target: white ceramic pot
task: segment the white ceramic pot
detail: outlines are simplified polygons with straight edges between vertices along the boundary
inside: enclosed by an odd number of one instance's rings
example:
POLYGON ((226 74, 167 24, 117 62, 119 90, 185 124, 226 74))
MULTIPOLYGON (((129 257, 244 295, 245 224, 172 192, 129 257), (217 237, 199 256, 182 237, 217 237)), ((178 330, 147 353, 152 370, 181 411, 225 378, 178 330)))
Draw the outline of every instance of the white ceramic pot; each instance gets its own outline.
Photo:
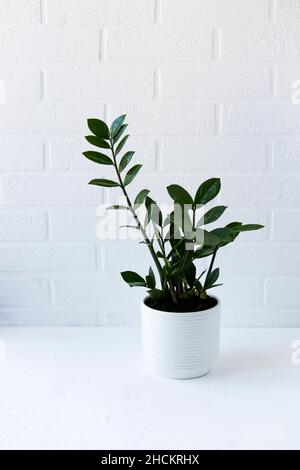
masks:
POLYGON ((142 330, 143 352, 144 358, 148 366, 157 374, 164 377, 175 379, 189 379, 203 376, 212 370, 218 358, 219 346, 220 324, 220 301, 216 298, 218 302, 216 306, 210 309, 203 311, 183 313, 175 313, 155 310, 147 306, 144 299, 141 306, 142 312, 142 330))

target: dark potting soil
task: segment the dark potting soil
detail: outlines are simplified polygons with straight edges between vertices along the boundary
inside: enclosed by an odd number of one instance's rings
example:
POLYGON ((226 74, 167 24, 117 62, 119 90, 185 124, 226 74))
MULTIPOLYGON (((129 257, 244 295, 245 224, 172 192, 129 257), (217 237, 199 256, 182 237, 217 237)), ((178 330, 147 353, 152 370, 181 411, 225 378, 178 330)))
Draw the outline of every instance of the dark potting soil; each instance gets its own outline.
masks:
POLYGON ((213 297, 208 297, 204 300, 197 297, 185 300, 184 299, 179 301, 178 304, 174 304, 171 300, 167 299, 152 299, 148 296, 145 300, 145 304, 149 307, 153 309, 168 312, 181 313, 185 313, 201 311, 207 310, 212 308, 217 305, 217 300, 213 297))

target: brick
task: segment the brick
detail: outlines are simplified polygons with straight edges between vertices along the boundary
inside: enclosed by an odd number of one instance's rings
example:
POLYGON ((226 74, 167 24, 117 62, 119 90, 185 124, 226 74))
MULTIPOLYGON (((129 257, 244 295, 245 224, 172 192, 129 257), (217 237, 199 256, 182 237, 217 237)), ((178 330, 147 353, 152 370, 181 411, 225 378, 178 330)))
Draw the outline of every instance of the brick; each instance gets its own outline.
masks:
POLYGON ((7 175, 3 176, 1 192, 2 196, 2 204, 7 205, 80 205, 91 204, 95 205, 101 203, 103 199, 103 188, 88 185, 88 182, 97 175, 87 175, 85 179, 81 176, 73 176, 62 174, 54 174, 52 175, 15 175, 17 176, 7 175))
POLYGON ((72 312, 74 308, 81 309, 89 307, 92 311, 98 308, 98 320, 100 324, 108 326, 135 326, 139 324, 139 318, 140 314, 139 307, 141 298, 146 295, 145 289, 132 289, 123 281, 116 282, 111 279, 108 283, 105 280, 81 278, 79 279, 54 279, 53 284, 55 307, 59 309, 64 308, 68 309, 72 312), (112 295, 113 292, 118 292, 117 296, 112 295))
POLYGON ((42 75, 41 70, 34 68, 18 64, 6 65, 0 69, 0 80, 4 85, 6 92, 5 100, 1 100, 6 102, 23 101, 39 101, 42 97, 42 75))
POLYGON ((43 170, 45 165, 44 158, 44 144, 41 139, 32 137, 17 137, 13 138, 5 138, 0 140, 0 169, 6 171, 38 171, 43 170), (27 152, 23 152, 25 148, 27 152))
POLYGON ((247 273, 242 277, 231 276, 227 277, 222 275, 222 265, 221 268, 220 281, 224 285, 211 291, 211 292, 220 298, 222 306, 222 308, 236 308, 236 298, 238 293, 239 308, 246 308, 251 309, 263 307, 264 297, 264 281, 261 279, 247 277, 247 273))
POLYGON ((45 240, 48 235, 48 227, 47 214, 39 211, 9 209, 1 208, 0 213, 0 241, 24 241, 45 240))
POLYGON ((86 244, 57 244, 53 245, 39 244, 26 244, 26 249, 23 245, 17 244, 2 244, 0 248, 0 253, 2 260, 0 268, 2 272, 15 272, 62 271, 72 272, 91 271, 95 269, 95 246, 86 244))
POLYGON ((276 0, 275 7, 275 17, 276 21, 280 24, 285 24, 289 25, 292 21, 296 24, 300 23, 299 22, 300 16, 300 4, 299 0, 276 0))
POLYGON ((38 26, 11 28, 6 26, 0 25, 0 61, 23 61, 66 61, 81 60, 85 61, 94 60, 98 60, 99 54, 100 37, 98 28, 87 28, 72 26, 51 26, 42 25, 38 26))
POLYGON ((262 140, 246 140, 236 139, 227 140, 191 138, 189 137, 184 139, 175 138, 162 140, 162 145, 161 170, 166 171, 171 168, 175 172, 196 172, 211 171, 215 172, 222 171, 238 171, 265 170, 267 163, 267 144, 262 140))
POLYGON ((148 273, 150 265, 153 265, 152 259, 150 253, 145 245, 141 245, 135 240, 117 240, 113 241, 105 240, 99 244, 99 254, 100 258, 98 264, 102 270, 105 278, 109 278, 115 281, 121 281, 120 272, 128 270, 135 271, 139 273, 142 277, 148 273))
MULTIPOLYGON (((60 137, 55 137, 51 138, 50 151, 50 155, 51 169, 57 171, 86 171, 90 173, 94 170, 96 172, 100 167, 86 159, 82 154, 84 151, 93 149, 97 151, 101 151, 87 142, 82 136, 60 137)), ((124 153, 128 149, 136 151, 135 152, 134 160, 139 163, 143 163, 143 171, 154 171, 156 167, 156 162, 157 158, 156 153, 156 140, 149 138, 139 138, 131 135, 125 148, 124 149, 124 153)), ((101 171, 106 171, 107 174, 113 175, 113 170, 110 168, 106 168, 101 167, 101 171)), ((90 133, 86 130, 86 135, 90 133)))
POLYGON ((267 308, 282 309, 294 309, 299 311, 300 293, 300 279, 288 277, 289 278, 282 278, 268 279, 266 282, 266 304, 267 308))
POLYGON ((96 228, 97 224, 96 207, 92 208, 70 209, 53 208, 51 212, 51 239, 58 241, 96 241, 96 228))
POLYGON ((130 288, 122 279, 119 283, 110 281, 109 286, 111 287, 106 291, 106 295, 101 299, 104 300, 104 324, 110 326, 140 326, 140 304, 142 300, 146 295, 145 289, 141 288, 130 288), (113 297, 113 301, 112 302, 111 292, 116 293, 113 297))
POLYGON ((110 109, 112 115, 119 115, 123 113, 127 113, 130 126, 130 133, 137 135, 187 135, 214 135, 216 131, 216 123, 215 108, 213 104, 207 103, 194 104, 194 103, 154 103, 146 102, 148 103, 111 104, 110 109))
POLYGON ((169 99, 185 99, 218 98, 268 97, 271 96, 270 76, 270 71, 267 65, 232 63, 227 63, 223 61, 205 65, 192 63, 186 64, 183 68, 182 64, 174 64, 162 65, 160 69, 161 77, 161 97, 169 99))
POLYGON ((295 242, 299 241, 300 225, 300 210, 275 210, 273 214, 272 237, 273 241, 295 242))
POLYGON ((117 30, 116 29, 108 31, 107 46, 107 54, 108 60, 131 61, 145 61, 184 60, 182 61, 194 60, 199 61, 212 58, 212 31, 208 28, 181 29, 175 28, 171 29, 167 29, 163 27, 152 28, 141 28, 129 29, 124 28, 117 30))
POLYGON ((21 24, 36 24, 41 23, 41 4, 40 0, 1 0, 0 7, 0 24, 14 24, 12 25, 21 24))
POLYGON ((98 25, 112 26, 117 25, 133 25, 150 24, 154 22, 155 0, 132 0, 129 2, 124 2, 124 0, 90 0, 87 2, 84 0, 76 0, 76 4, 71 0, 50 0, 48 3, 48 19, 49 23, 69 24, 98 25))
POLYGON ((300 192, 299 190, 300 176, 285 176, 266 174, 251 176, 240 175, 238 179, 234 176, 224 175, 222 179, 222 192, 221 197, 223 202, 227 205, 236 204, 249 206, 254 205, 258 206, 261 205, 265 208, 269 205, 291 206, 300 204, 300 192))
POLYGON ((107 300, 112 294, 108 294, 109 286, 101 281, 93 279, 82 279, 63 280, 53 280, 54 301, 56 306, 61 307, 77 307, 92 306, 96 307, 100 305, 105 306, 103 302, 103 296, 106 296, 107 300))
POLYGON ((276 97, 289 98, 292 103, 299 106, 300 95, 299 91, 300 87, 299 85, 300 81, 300 67, 296 64, 290 63, 286 65, 281 64, 277 66, 276 85, 276 97))
POLYGON ((89 132, 87 125, 87 119, 93 117, 103 119, 104 115, 104 106, 99 103, 30 103, 23 104, 18 103, 12 103, 6 105, 0 116, 0 131, 4 133, 19 133, 21 129, 23 133, 57 133, 59 134, 80 132, 82 136, 89 132))
POLYGON ((106 100, 117 99, 121 100, 128 99, 150 99, 154 97, 154 68, 149 66, 141 65, 135 65, 99 63, 100 64, 87 64, 75 65, 51 66, 47 68, 47 95, 49 100, 68 101, 102 99, 106 100))
POLYGON ((300 170, 300 139, 296 138, 292 138, 288 139, 284 138, 282 139, 278 139, 274 142, 273 147, 273 167, 275 170, 286 171, 296 171, 300 170))
POLYGON ((284 134, 289 134, 298 133, 300 129, 300 107, 287 103, 278 103, 263 102, 259 103, 228 104, 223 106, 222 115, 222 131, 224 135, 261 135, 284 134))
POLYGON ((221 27, 222 47, 222 59, 227 60, 231 59, 238 61, 258 61, 262 62, 267 61, 278 61, 297 60, 300 52, 300 32, 298 26, 290 24, 286 25, 269 23, 264 23, 257 26, 250 25, 246 26, 240 25, 236 27, 227 26, 221 27))
POLYGON ((220 0, 190 0, 183 2, 179 2, 174 5, 174 0, 163 0, 161 3, 161 16, 163 24, 180 25, 184 25, 188 28, 192 25, 201 25, 207 23, 219 26, 219 25, 231 23, 256 23, 260 21, 266 21, 268 18, 268 0, 253 0, 250 2, 242 2, 239 0, 226 0, 226 2, 220 2, 220 0))
POLYGON ((30 307, 43 307, 49 303, 50 296, 49 295, 49 286, 47 280, 25 279, 0 279, 0 300, 1 308, 21 306, 25 307, 29 306, 30 307))
POLYGON ((274 273, 279 272, 283 276, 291 276, 299 274, 300 251, 300 245, 296 244, 292 245, 275 243, 272 244, 264 243, 249 245, 233 244, 223 248, 220 252, 217 261, 217 265, 221 266, 222 274, 234 276, 244 276, 246 271, 248 276, 274 276, 274 273))

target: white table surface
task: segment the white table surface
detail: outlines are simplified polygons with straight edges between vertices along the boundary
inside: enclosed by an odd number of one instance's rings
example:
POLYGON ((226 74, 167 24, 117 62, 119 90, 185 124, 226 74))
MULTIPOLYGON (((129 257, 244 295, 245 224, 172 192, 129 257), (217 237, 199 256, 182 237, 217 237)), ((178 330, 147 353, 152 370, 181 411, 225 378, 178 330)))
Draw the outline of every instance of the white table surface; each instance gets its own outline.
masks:
POLYGON ((0 333, 0 344, 6 348, 6 363, 0 366, 0 449, 255 449, 300 449, 300 366, 291 365, 292 342, 300 338, 300 329, 223 329, 222 334, 220 359, 216 371, 202 378, 188 381, 176 381, 158 378, 144 369, 140 355, 140 330, 135 328, 1 328, 0 333))

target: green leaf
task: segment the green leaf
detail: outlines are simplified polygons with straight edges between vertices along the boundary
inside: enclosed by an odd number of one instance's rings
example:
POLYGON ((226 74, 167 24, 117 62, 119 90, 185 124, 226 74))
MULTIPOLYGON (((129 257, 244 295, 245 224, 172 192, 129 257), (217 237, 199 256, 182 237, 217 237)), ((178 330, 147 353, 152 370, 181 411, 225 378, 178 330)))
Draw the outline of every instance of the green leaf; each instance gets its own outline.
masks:
POLYGON ((126 206, 122 205, 113 205, 108 207, 107 206, 106 210, 128 210, 130 209, 126 206))
POLYGON ((186 263, 184 269, 184 275, 189 286, 192 287, 193 287, 195 281, 196 275, 196 268, 192 261, 186 263))
POLYGON ((101 148, 110 149, 110 146, 108 142, 101 138, 93 135, 88 135, 90 136, 85 136, 85 138, 89 143, 93 145, 101 148))
POLYGON ((214 284, 211 286, 206 288, 206 290, 207 290, 217 287, 224 285, 221 283, 217 283, 219 284, 214 284))
POLYGON ((211 231, 211 233, 219 237, 222 243, 224 242, 227 243, 233 241, 233 236, 232 229, 229 227, 226 227, 222 228, 218 228, 211 231))
POLYGON ((144 189, 140 191, 136 197, 134 203, 135 208, 137 208, 141 206, 145 200, 147 196, 150 192, 149 190, 145 189, 144 189))
POLYGON ((209 232, 201 228, 197 228, 196 231, 196 238, 197 242, 203 244, 201 245, 210 246, 214 246, 214 247, 220 244, 221 240, 219 236, 215 233, 209 232))
POLYGON ((197 226, 201 226, 203 225, 212 223, 219 219, 227 208, 226 206, 216 206, 208 211, 199 221, 197 224, 197 226))
POLYGON ((86 151, 88 152, 83 152, 83 155, 88 159, 99 164, 108 165, 113 165, 113 163, 111 159, 106 155, 98 152, 90 151, 86 151))
POLYGON ((129 137, 129 135, 126 135, 120 142, 117 147, 115 153, 117 155, 119 154, 125 145, 129 137))
POLYGON ((134 151, 130 151, 126 153, 125 153, 120 162, 119 167, 119 171, 122 172, 130 162, 135 152, 134 151))
POLYGON ((160 209, 155 201, 151 198, 147 196, 145 200, 145 204, 147 211, 146 218, 147 216, 147 223, 151 222, 150 221, 150 220, 155 224, 162 226, 162 214, 160 209))
POLYGON ((264 228, 264 226, 259 224, 247 224, 239 227, 233 228, 233 231, 236 232, 240 232, 253 231, 258 230, 264 228))
POLYGON ((119 131, 115 136, 113 140, 114 144, 118 141, 125 131, 128 126, 127 124, 123 124, 120 129, 119 131))
POLYGON ((146 281, 147 287, 151 288, 149 289, 154 289, 156 286, 156 281, 154 273, 151 267, 149 269, 149 273, 146 277, 146 281))
POLYGON ((105 122, 98 119, 88 119, 88 126, 92 133, 97 136, 107 140, 108 139, 110 138, 110 133, 108 127, 105 122))
POLYGON ((221 186, 221 182, 219 178, 213 178, 208 180, 201 184, 196 193, 195 199, 194 202, 195 206, 199 205, 203 205, 207 203, 213 199, 217 196, 220 190, 221 186))
POLYGON ((138 274, 132 271, 125 271, 121 273, 121 275, 124 281, 130 285, 130 287, 136 287, 141 286, 145 287, 146 285, 145 280, 138 274))
POLYGON ((207 275, 204 286, 204 289, 207 289, 213 286, 218 279, 219 277, 219 268, 216 268, 207 275))
POLYGON ((204 244, 204 246, 200 248, 193 253, 193 257, 194 259, 198 259, 202 258, 207 257, 213 254, 215 250, 215 247, 210 245, 209 246, 205 246, 204 244))
POLYGON ((107 187, 118 187, 119 185, 118 183, 111 180, 105 179, 94 179, 90 181, 89 184, 98 186, 107 187))
POLYGON ((174 201, 174 202, 179 203, 183 205, 188 205, 192 206, 193 202, 193 200, 191 196, 184 188, 179 185, 171 185, 167 187, 167 190, 170 196, 174 201))
POLYGON ((136 176, 140 170, 142 166, 143 165, 139 164, 134 166, 127 172, 127 173, 124 180, 124 185, 126 186, 130 184, 136 176))
POLYGON ((158 300, 166 297, 165 293, 161 290, 157 289, 151 289, 147 291, 151 299, 156 300, 158 300))
POLYGON ((113 138, 117 135, 121 128, 123 124, 126 117, 126 115, 122 115, 120 116, 114 120, 112 124, 110 129, 111 133, 111 135, 113 138))

